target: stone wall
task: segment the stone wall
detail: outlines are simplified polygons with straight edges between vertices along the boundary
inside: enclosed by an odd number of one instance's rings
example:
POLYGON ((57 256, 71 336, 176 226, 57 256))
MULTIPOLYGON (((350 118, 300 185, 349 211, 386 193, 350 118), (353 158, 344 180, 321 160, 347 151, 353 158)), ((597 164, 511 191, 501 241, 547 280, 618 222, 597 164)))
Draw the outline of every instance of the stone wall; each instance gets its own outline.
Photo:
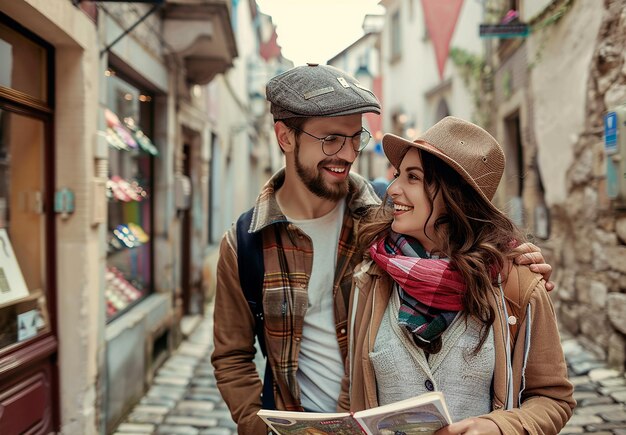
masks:
POLYGON ((550 239, 541 245, 548 260, 556 270, 553 277, 558 287, 552 295, 562 327, 577 336, 591 349, 607 360, 611 366, 623 371, 626 359, 626 210, 620 210, 608 199, 606 191, 606 167, 603 139, 603 117, 607 109, 626 102, 626 0, 606 0, 599 2, 605 10, 591 63, 587 91, 585 127, 573 140, 574 160, 567 172, 566 179, 567 200, 550 206, 552 230, 550 239))

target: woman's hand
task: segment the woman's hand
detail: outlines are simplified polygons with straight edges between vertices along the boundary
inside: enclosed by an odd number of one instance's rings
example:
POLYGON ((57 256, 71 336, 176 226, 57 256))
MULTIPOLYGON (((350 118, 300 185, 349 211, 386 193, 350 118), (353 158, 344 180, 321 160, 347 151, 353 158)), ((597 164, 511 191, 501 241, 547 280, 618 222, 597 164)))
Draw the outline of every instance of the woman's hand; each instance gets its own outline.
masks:
POLYGON ((469 418, 449 425, 437 431, 434 435, 455 435, 459 434, 470 435, 501 435, 501 432, 498 426, 491 420, 482 418, 469 418))
POLYGON ((553 290, 555 286, 554 282, 549 281, 552 271, 552 267, 546 263, 539 247, 531 243, 525 243, 516 247, 513 251, 519 255, 514 260, 517 265, 529 265, 531 271, 541 274, 546 282, 545 287, 547 291, 553 290))

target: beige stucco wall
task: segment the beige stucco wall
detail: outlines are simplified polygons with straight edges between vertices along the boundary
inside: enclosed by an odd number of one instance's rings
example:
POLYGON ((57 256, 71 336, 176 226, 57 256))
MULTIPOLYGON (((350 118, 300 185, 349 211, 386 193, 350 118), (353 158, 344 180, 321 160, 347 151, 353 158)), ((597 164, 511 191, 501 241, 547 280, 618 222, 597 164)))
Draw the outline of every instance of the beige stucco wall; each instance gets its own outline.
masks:
POLYGON ((566 198, 566 172, 573 162, 573 145, 584 129, 585 104, 589 67, 604 9, 598 6, 599 0, 578 0, 572 3, 572 9, 556 24, 532 34, 528 39, 529 49, 529 62, 534 62, 531 72, 531 90, 534 100, 534 119, 535 133, 539 151, 538 156, 540 169, 546 191, 545 198, 548 206, 563 202, 566 198))
POLYGON ((99 250, 98 227, 93 225, 94 187, 90 181, 94 178, 93 147, 96 130, 99 75, 98 45, 94 23, 80 10, 67 1, 31 0, 3 2, 1 10, 53 45, 56 53, 56 78, 55 89, 56 101, 54 138, 56 154, 56 188, 70 188, 75 194, 76 212, 67 219, 57 218, 57 315, 59 343, 61 434, 97 434, 96 381, 98 370, 98 356, 102 350, 102 327, 104 323, 99 280, 102 275, 100 268, 102 254, 99 250))

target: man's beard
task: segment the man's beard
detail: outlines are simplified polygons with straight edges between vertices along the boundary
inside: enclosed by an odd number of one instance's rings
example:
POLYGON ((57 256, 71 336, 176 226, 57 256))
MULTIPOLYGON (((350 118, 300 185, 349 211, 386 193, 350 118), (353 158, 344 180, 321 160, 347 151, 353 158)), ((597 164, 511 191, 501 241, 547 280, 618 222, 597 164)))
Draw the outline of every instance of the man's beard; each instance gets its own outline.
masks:
MULTIPOLYGON (((295 167, 298 175, 303 183, 312 193, 321 198, 333 201, 338 201, 346 197, 349 189, 348 177, 340 183, 327 183, 323 178, 320 167, 321 165, 331 163, 330 159, 323 161, 318 164, 318 169, 305 167, 299 160, 299 140, 296 144, 295 161, 295 167)), ((337 160, 332 160, 333 163, 339 166, 345 166, 348 172, 349 166, 345 161, 337 160)))

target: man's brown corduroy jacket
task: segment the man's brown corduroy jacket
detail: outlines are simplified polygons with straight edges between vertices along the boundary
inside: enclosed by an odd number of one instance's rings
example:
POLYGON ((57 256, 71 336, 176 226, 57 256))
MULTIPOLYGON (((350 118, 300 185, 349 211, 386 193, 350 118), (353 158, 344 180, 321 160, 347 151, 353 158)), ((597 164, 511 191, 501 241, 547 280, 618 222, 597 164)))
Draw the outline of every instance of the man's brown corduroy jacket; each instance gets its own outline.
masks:
MULTIPOLYGON (((264 187, 257 200, 250 228, 253 232, 262 231, 265 274, 263 302, 265 321, 265 338, 268 360, 273 370, 276 407, 282 410, 301 411, 300 392, 296 376, 304 316, 308 305, 307 286, 312 268, 313 250, 311 239, 286 220, 275 199, 275 192, 284 182, 284 171, 279 171, 264 187)), ((214 330, 215 348, 212 357, 218 387, 231 412, 241 434, 252 435, 267 433, 266 425, 255 415, 261 407, 262 384, 254 362, 254 320, 240 285, 237 261, 236 228, 234 225, 224 237, 221 244, 217 272, 217 287, 214 311, 214 330)), ((356 174, 351 174, 345 214, 338 248, 333 291, 337 340, 343 357, 347 356, 347 315, 353 270, 360 260, 355 247, 356 228, 360 217, 366 208, 378 205, 380 201, 367 181, 356 174)))

